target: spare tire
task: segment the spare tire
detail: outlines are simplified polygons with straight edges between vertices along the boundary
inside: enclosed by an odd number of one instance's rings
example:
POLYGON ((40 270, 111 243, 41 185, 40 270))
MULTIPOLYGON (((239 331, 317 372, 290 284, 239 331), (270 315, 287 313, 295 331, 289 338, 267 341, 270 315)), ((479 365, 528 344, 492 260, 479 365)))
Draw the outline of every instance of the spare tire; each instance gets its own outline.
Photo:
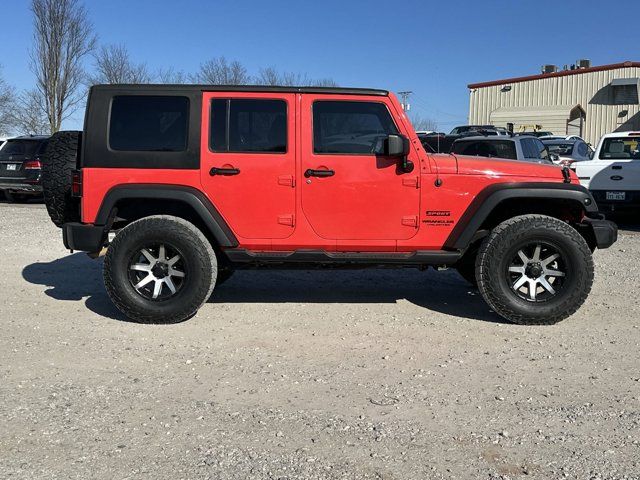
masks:
POLYGON ((82 132, 76 131, 62 131, 54 134, 50 139, 42 160, 42 180, 44 199, 49 216, 56 226, 61 227, 64 223, 80 221, 80 214, 79 199, 71 196, 72 178, 72 173, 77 167, 82 132))

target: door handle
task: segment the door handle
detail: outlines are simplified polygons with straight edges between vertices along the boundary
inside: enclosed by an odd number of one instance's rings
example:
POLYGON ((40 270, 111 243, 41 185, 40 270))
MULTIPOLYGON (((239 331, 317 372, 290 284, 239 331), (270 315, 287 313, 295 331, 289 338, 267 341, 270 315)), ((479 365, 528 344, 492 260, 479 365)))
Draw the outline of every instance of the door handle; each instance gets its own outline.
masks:
POLYGON ((304 174, 305 177, 308 178, 312 176, 317 177, 329 177, 335 175, 335 171, 333 170, 321 170, 307 169, 304 174))
POLYGON ((212 167, 210 170, 210 174, 211 176, 220 175, 226 176, 237 175, 240 173, 240 169, 236 168, 224 168, 212 167))

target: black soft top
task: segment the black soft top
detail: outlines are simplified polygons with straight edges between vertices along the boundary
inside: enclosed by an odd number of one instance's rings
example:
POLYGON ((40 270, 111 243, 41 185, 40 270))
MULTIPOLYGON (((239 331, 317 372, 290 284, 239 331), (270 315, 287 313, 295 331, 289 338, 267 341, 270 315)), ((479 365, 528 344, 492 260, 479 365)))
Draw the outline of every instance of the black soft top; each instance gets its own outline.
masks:
POLYGON ((244 85, 212 85, 190 84, 102 84, 93 86, 91 90, 108 91, 125 91, 137 92, 172 91, 195 92, 214 91, 247 92, 266 93, 270 92, 285 93, 303 93, 326 94, 359 95, 365 95, 388 96, 389 92, 387 90, 363 88, 337 87, 284 86, 244 85))

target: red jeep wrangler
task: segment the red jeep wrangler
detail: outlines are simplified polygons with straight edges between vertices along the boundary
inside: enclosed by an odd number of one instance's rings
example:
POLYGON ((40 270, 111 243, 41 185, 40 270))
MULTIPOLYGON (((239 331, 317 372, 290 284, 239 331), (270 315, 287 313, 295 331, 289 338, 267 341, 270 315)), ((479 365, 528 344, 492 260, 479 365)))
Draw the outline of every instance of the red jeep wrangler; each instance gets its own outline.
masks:
POLYGON ((455 267, 469 283, 476 285, 491 308, 514 323, 551 325, 576 312, 589 293, 593 278, 592 250, 609 246, 617 239, 617 227, 599 214, 594 199, 569 169, 507 160, 426 153, 393 93, 373 89, 138 85, 113 85, 91 87, 83 132, 60 132, 52 137, 43 163, 43 183, 49 215, 62 230, 65 247, 96 254, 105 250, 104 275, 106 289, 117 308, 137 322, 178 322, 191 317, 210 296, 214 287, 240 268, 341 267, 455 267))

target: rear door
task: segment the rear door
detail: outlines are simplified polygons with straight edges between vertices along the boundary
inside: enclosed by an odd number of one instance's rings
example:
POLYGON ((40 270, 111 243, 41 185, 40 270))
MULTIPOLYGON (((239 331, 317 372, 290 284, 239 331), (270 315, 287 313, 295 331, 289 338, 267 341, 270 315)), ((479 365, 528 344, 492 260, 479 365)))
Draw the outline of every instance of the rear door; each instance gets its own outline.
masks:
POLYGON ((375 154, 383 139, 390 134, 408 134, 403 125, 396 124, 387 104, 379 97, 358 97, 304 94, 302 98, 301 173, 305 175, 302 184, 302 210, 316 233, 323 238, 337 240, 337 246, 367 247, 367 241, 376 240, 389 241, 383 245, 394 245, 396 240, 411 238, 417 233, 420 195, 419 184, 420 164, 415 151, 411 149, 409 158, 415 165, 414 171, 405 173, 398 168, 398 160, 375 154))
POLYGON ((201 182, 206 193, 237 236, 249 239, 263 239, 254 245, 267 244, 269 239, 286 238, 292 234, 295 224, 295 93, 204 92, 203 97, 203 122, 201 146, 201 182))

